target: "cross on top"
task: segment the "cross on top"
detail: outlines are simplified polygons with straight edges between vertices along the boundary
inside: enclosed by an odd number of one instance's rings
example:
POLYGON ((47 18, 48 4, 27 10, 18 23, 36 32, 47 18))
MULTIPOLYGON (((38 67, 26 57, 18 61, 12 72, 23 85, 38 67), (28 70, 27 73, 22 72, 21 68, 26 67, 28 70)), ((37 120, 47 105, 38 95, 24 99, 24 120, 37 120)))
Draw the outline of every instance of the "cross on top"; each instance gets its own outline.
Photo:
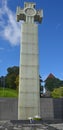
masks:
POLYGON ((32 23, 37 22, 41 23, 43 16, 43 10, 36 10, 35 7, 36 4, 32 2, 25 2, 24 5, 24 9, 23 9, 19 7, 17 7, 17 20, 19 23, 19 20, 25 20, 23 21, 28 22, 32 23))

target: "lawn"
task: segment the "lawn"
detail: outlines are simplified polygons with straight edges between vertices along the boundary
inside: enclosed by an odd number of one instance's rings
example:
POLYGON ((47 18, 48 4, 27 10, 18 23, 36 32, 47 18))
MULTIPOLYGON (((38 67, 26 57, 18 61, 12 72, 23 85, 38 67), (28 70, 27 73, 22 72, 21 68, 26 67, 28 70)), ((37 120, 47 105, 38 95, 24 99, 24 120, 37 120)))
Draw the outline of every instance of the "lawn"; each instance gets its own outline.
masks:
POLYGON ((10 89, 6 88, 0 88, 0 97, 18 97, 18 95, 17 90, 10 89))

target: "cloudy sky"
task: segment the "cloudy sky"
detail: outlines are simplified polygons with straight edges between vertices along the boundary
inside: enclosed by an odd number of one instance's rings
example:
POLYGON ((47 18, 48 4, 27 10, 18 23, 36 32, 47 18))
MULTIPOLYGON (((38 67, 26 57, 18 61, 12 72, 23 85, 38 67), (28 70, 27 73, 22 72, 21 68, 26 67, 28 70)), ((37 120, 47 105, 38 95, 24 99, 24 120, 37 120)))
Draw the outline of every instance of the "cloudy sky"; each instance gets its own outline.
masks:
MULTIPOLYGON (((63 79, 63 43, 63 0, 33 0, 34 3, 35 1, 36 3, 36 8, 39 9, 43 9, 44 15, 43 20, 41 24, 38 24, 38 26, 39 32, 38 30, 39 41, 38 46, 39 44, 39 72, 43 79, 44 80, 50 72, 51 73, 52 73, 57 77, 61 79, 63 79)), ((20 36, 21 26, 22 22, 16 22, 16 7, 19 6, 23 7, 25 1, 23 0, 0 0, 0 76, 5 75, 6 75, 7 71, 6 70, 8 67, 17 66, 19 65, 20 53, 20 42, 21 34, 20 36)), ((27 1, 31 2, 32 0, 25 0, 27 1)))

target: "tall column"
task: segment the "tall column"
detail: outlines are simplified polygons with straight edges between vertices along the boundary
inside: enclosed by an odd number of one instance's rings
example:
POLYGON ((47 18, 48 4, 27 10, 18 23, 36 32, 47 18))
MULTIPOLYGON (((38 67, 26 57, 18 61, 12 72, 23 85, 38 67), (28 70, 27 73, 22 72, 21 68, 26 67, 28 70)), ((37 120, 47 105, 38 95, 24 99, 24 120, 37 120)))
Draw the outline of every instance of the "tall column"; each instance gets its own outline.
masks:
POLYGON ((41 22, 42 18, 42 11, 36 11, 35 8, 35 3, 31 3, 27 2, 28 3, 24 3, 24 9, 21 9, 19 6, 17 9, 17 21, 21 20, 25 20, 24 21, 21 26, 21 41, 20 62, 20 67, 19 84, 19 88, 18 105, 18 119, 28 119, 29 117, 33 117, 37 115, 40 115, 40 96, 39 79, 39 71, 38 54, 38 25, 33 21, 36 21, 41 22))

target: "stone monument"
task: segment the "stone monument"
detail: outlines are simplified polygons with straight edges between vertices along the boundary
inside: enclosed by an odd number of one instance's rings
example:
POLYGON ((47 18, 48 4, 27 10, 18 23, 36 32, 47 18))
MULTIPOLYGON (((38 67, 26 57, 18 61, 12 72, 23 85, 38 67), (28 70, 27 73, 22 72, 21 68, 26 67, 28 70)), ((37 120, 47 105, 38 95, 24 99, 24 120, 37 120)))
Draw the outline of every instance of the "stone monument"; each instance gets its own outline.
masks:
POLYGON ((40 96, 39 79, 39 72, 38 55, 38 26, 37 24, 38 22, 41 23, 43 15, 43 11, 41 10, 36 10, 35 7, 35 3, 31 2, 25 2, 24 5, 24 9, 23 9, 19 7, 17 7, 17 21, 23 20, 23 22, 21 26, 21 42, 20 59, 20 68, 19 85, 19 89, 18 106, 18 119, 21 120, 21 119, 24 120, 28 119, 29 117, 33 117, 37 115, 40 116, 40 96))

